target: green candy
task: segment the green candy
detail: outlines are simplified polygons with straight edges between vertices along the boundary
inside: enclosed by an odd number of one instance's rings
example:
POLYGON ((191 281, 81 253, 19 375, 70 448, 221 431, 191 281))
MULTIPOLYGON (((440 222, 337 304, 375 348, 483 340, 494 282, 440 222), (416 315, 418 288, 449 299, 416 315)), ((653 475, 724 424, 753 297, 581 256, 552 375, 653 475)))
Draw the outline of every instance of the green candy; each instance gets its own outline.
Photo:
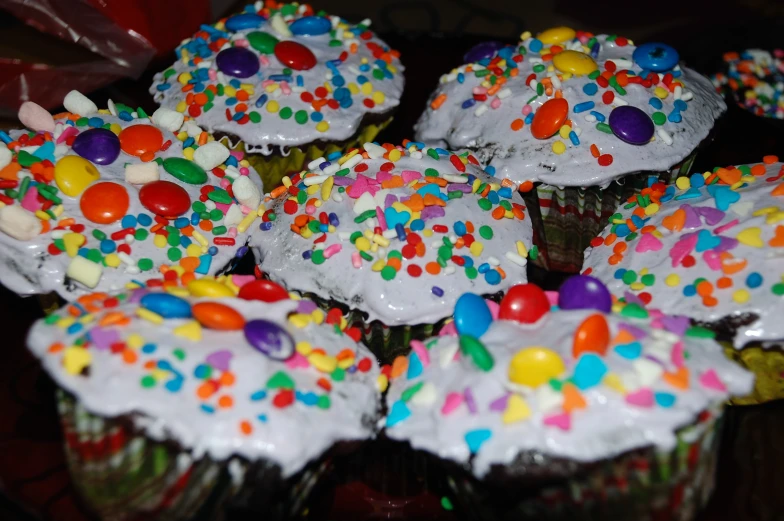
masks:
POLYGON ((461 335, 459 341, 461 352, 466 356, 470 357, 476 366, 483 371, 488 372, 493 368, 494 362, 492 357, 486 348, 479 340, 469 335, 461 335))
POLYGON ((164 158, 163 165, 165 171, 181 181, 190 184, 205 184, 208 178, 206 172, 194 162, 187 159, 176 157, 164 158))
POLYGON ((295 389, 295 384, 291 377, 287 373, 283 371, 278 371, 269 378, 265 386, 269 389, 295 389))
POLYGON ((312 262, 317 265, 323 264, 325 262, 326 258, 324 254, 323 250, 316 250, 312 252, 311 258, 312 262))
POLYGON ((493 238, 494 234, 493 229, 486 225, 484 225, 479 228, 479 233, 481 237, 487 240, 489 240, 493 238))
POLYGON ((226 190, 221 188, 216 188, 208 193, 208 199, 214 201, 218 203, 227 204, 232 204, 232 199, 226 190))
POLYGON ((272 54, 276 45, 279 41, 277 38, 266 32, 260 31, 254 31, 246 35, 248 42, 252 48, 263 54, 272 54))
POLYGON ((641 306, 635 303, 630 303, 625 305, 622 309, 620 313, 621 316, 633 318, 648 318, 649 314, 647 310, 641 306))
POLYGON ((404 402, 408 402, 423 386, 424 382, 420 381, 414 385, 407 388, 401 393, 401 398, 404 402))
POLYGON ((715 338, 715 333, 709 329, 699 326, 692 326, 685 331, 685 336, 689 337, 700 338, 706 338, 711 339, 715 338))
POLYGON ((392 266, 385 266, 380 272, 383 279, 387 281, 391 280, 395 278, 397 272, 396 271, 392 266))
POLYGON ((143 258, 139 260, 137 264, 138 268, 142 271, 148 271, 152 269, 153 267, 153 262, 151 259, 147 258, 143 258))

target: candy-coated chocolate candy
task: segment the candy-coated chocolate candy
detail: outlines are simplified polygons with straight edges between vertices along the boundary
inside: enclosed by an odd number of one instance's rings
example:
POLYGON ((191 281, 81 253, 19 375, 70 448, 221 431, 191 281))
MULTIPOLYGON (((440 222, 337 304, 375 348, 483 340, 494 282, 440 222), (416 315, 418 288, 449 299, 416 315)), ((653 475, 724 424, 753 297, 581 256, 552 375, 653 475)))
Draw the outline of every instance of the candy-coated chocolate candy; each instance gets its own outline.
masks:
POLYGON ((592 57, 585 53, 571 50, 566 50, 556 54, 553 58, 553 64, 555 68, 562 72, 578 75, 586 75, 598 69, 598 66, 592 57))
POLYGON ((256 74, 259 70, 260 66, 258 57, 253 52, 246 48, 242 47, 229 47, 219 52, 215 59, 216 66, 222 73, 238 78, 247 78, 256 74))
POLYGON ((658 72, 670 70, 674 68, 678 63, 679 59, 679 53, 672 47, 666 44, 657 42, 649 42, 638 46, 633 53, 632 57, 635 63, 640 67, 647 70, 658 72))
POLYGON ((265 302, 275 302, 289 299, 288 292, 281 286, 269 280, 263 279, 258 280, 254 280, 243 285, 240 289, 238 296, 245 300, 257 300, 265 302))
POLYGON ((188 318, 192 317, 191 306, 186 300, 171 294, 165 293, 150 293, 143 296, 140 300, 141 306, 161 316, 166 319, 181 318, 188 318))
POLYGON ((491 312, 486 302, 481 296, 471 293, 465 293, 459 297, 456 303, 454 313, 455 326, 460 335, 468 335, 478 339, 486 332, 493 320, 491 312))
POLYGON ((576 31, 566 26, 561 26, 548 29, 538 34, 536 38, 546 45, 550 45, 559 44, 574 39, 576 35, 576 31))
POLYGON ((85 218, 95 223, 102 224, 109 224, 118 221, 127 213, 130 202, 127 190, 124 186, 110 182, 102 182, 92 185, 84 191, 80 200, 80 209, 85 218))
POLYGON ((164 170, 176 178, 188 184, 204 184, 208 178, 207 174, 204 169, 194 162, 184 158, 178 157, 172 157, 164 159, 163 164, 164 170))
POLYGON ((187 192, 180 186, 169 181, 159 180, 144 185, 139 192, 139 199, 143 206, 155 214, 164 217, 175 217, 184 214, 189 210, 191 201, 187 192))
POLYGON ((545 347, 536 346, 522 349, 513 356, 508 366, 508 376, 511 382, 532 387, 537 387, 546 383, 564 373, 566 369, 561 356, 556 352, 545 347))
POLYGON ((254 13, 244 13, 232 16, 225 21, 225 28, 229 31, 236 32, 242 30, 256 28, 260 27, 265 22, 264 18, 254 13))
POLYGON ((75 197, 79 195, 92 183, 96 181, 100 178, 100 174, 94 165, 85 158, 77 156, 70 155, 63 157, 56 162, 54 174, 55 182, 60 190, 66 195, 71 197, 75 197))
POLYGON ((222 330, 237 330, 242 329, 245 325, 245 320, 243 316, 233 308, 227 305, 215 302, 200 302, 192 306, 192 313, 194 318, 203 326, 211 329, 222 330))
POLYGON ((611 312, 612 304, 612 297, 606 286, 596 278, 585 275, 575 275, 566 280, 562 285, 559 291, 558 303, 559 307, 564 310, 595 309, 607 313, 611 312))
POLYGON ((482 42, 472 47, 463 57, 465 63, 473 63, 494 56, 497 51, 506 45, 497 41, 485 41, 487 42, 482 42))
POLYGON ((256 319, 250 321, 245 324, 244 331, 245 337, 249 344, 262 353, 275 360, 285 360, 289 358, 293 355, 295 347, 294 341, 290 334, 276 323, 262 319, 256 319))
POLYGON ((234 297, 235 295, 233 291, 227 286, 213 279, 202 278, 204 279, 197 279, 190 282, 187 287, 188 290, 192 296, 201 297, 234 297))
POLYGON ((610 333, 608 325, 604 315, 600 314, 595 314, 586 318, 578 327, 574 334, 573 341, 573 347, 572 354, 577 359, 583 352, 592 352, 602 356, 606 353, 608 347, 610 342, 610 333))
POLYGON ((631 105, 615 107, 610 114, 608 122, 611 129, 614 135, 623 141, 635 145, 643 145, 649 143, 654 134, 654 124, 651 118, 642 110, 631 105))
POLYGON ((121 148, 127 154, 139 157, 146 154, 154 154, 160 150, 164 142, 164 138, 162 132, 155 126, 143 124, 128 126, 120 132, 119 137, 121 148))
POLYGON ((466 356, 470 358, 479 369, 486 372, 491 370, 495 364, 492 356, 482 342, 473 336, 467 335, 461 335, 459 341, 461 352, 466 356))
POLYGON ((295 35, 312 36, 316 36, 328 33, 332 28, 331 23, 328 18, 317 16, 307 16, 296 20, 289 25, 289 30, 295 35))
POLYGON ((554 98, 547 101, 535 111, 531 126, 531 131, 533 136, 538 139, 546 139, 552 136, 559 131, 567 119, 569 107, 568 102, 563 98, 554 98))
POLYGON ((512 320, 521 323, 535 323, 550 310, 550 304, 546 295, 542 289, 533 284, 516 285, 509 289, 501 302, 499 312, 499 319, 506 320, 512 320))
POLYGON ((102 128, 93 128, 84 131, 77 136, 73 142, 72 149, 78 155, 96 164, 105 165, 111 164, 118 158, 120 151, 120 142, 118 136, 109 130, 102 128))
POLYGON ((255 31, 245 35, 251 47, 262 54, 272 54, 276 45, 277 45, 279 41, 275 36, 263 31, 255 31))
POLYGON ((308 70, 316 66, 317 60, 312 51, 305 46, 295 41, 284 41, 279 43, 275 46, 274 53, 278 60, 284 65, 296 70, 308 70))

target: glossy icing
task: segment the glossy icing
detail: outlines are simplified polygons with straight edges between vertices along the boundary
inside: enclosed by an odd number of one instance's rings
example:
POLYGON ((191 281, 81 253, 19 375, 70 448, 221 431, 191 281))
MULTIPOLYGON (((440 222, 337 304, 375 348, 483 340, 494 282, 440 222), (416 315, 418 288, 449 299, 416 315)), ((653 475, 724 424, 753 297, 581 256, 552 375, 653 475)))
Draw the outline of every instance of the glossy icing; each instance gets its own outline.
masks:
POLYGON ((490 368, 475 350, 477 340, 448 328, 438 337, 422 343, 413 342, 411 355, 394 363, 399 367, 388 394, 387 436, 462 465, 482 479, 494 465, 509 465, 522 453, 586 463, 611 458, 627 451, 650 446, 665 451, 674 448, 678 428, 698 423, 701 412, 719 407, 729 395, 746 393, 752 388, 753 376, 724 357, 720 346, 708 338, 700 338, 702 330, 689 329, 636 305, 617 314, 606 314, 593 309, 553 310, 532 324, 498 319, 498 307, 491 306, 495 318, 478 340, 492 360, 490 368))
POLYGON ((161 105, 190 115, 211 132, 225 132, 244 142, 247 151, 271 154, 273 145, 285 148, 309 144, 317 140, 338 141, 348 139, 358 131, 364 115, 386 113, 398 105, 404 84, 403 69, 397 52, 391 49, 368 29, 369 20, 353 25, 335 16, 317 13, 307 4, 257 3, 247 5, 242 14, 229 17, 212 26, 202 26, 201 30, 177 48, 178 60, 171 68, 156 75, 150 91, 161 105), (248 77, 239 78, 228 73, 217 58, 219 52, 232 47, 246 50, 257 57, 261 69, 248 77), (291 47, 297 49, 295 58, 309 51, 317 63, 305 70, 288 67, 282 62, 292 55, 291 47), (291 34, 304 19, 316 34, 291 34), (250 34, 266 33, 259 44, 250 34), (283 42, 290 47, 282 55, 278 47, 283 42), (320 34, 322 22, 329 30, 320 34))
POLYGON ((0 175, 6 186, 3 202, 14 209, 0 209, 0 282, 19 294, 56 292, 69 301, 90 291, 116 291, 154 279, 162 284, 166 269, 175 267, 171 275, 191 277, 214 274, 225 268, 248 239, 247 229, 257 209, 263 189, 259 176, 237 152, 232 154, 219 143, 210 143, 207 134, 191 121, 176 123, 181 129, 175 134, 128 107, 111 104, 109 110, 80 116, 68 113, 58 116, 51 131, 14 130, 2 136, 3 147, 11 153, 0 175), (93 288, 65 276, 75 259, 101 274, 93 288), (21 235, 6 226, 17 217, 33 226, 29 234, 21 235), (101 138, 120 141, 105 149, 93 139, 98 128, 109 128, 101 138), (132 145, 150 148, 144 158, 110 147, 122 145, 129 150, 132 145), (94 222, 97 207, 115 213, 111 222, 94 222), (164 219, 150 210, 177 212, 178 219, 164 219), (95 191, 95 185, 110 182, 110 196, 103 190, 95 191), (11 199, 24 188, 28 195, 11 199), (131 127, 137 136, 122 133, 131 127), (127 197, 126 206, 116 200, 127 197), (243 206, 237 197, 254 208, 243 206), (215 168, 203 169, 197 163, 215 168), (201 157, 209 150, 210 157, 201 157))
MULTIPOLYGON (((692 153, 707 136, 726 106, 707 79, 694 71, 677 65, 657 72, 646 71, 632 56, 637 48, 629 39, 557 28, 533 37, 526 32, 517 46, 504 47, 480 60, 463 65, 443 76, 427 107, 415 127, 417 140, 458 150, 468 147, 498 178, 508 178, 518 184, 528 181, 539 181, 559 187, 599 185, 603 187, 625 174, 641 171, 667 171, 692 153), (656 121, 653 139, 641 145, 628 143, 619 138, 611 114, 620 107, 635 107, 642 123, 656 121), (537 125, 534 118, 546 101, 555 100, 559 92, 569 109, 559 113, 551 122, 550 137, 535 137, 537 125), (569 54, 563 61, 553 49, 569 54)), ((677 51, 663 44, 648 44, 665 48, 677 58, 677 51)))
POLYGON ((781 222, 784 216, 782 166, 774 156, 768 156, 765 163, 718 169, 716 173, 696 174, 663 192, 648 190, 650 203, 657 206, 647 212, 635 200, 622 209, 586 252, 584 269, 606 283, 615 296, 633 300, 641 299, 669 314, 684 315, 699 321, 711 322, 750 313, 757 317, 739 328, 733 342, 739 348, 752 341, 774 341, 784 339, 784 324, 781 319, 784 308, 784 249, 784 227, 781 222), (626 219, 633 219, 632 225, 649 233, 630 235, 626 219))
POLYGON ((140 289, 112 296, 93 294, 80 299, 81 312, 73 304, 33 325, 27 343, 57 384, 71 393, 93 414, 108 417, 125 416, 152 439, 177 442, 196 458, 206 455, 219 461, 234 456, 269 460, 279 465, 284 478, 295 473, 338 441, 368 439, 373 433, 380 397, 376 381, 380 372, 368 351, 334 326, 323 323, 325 314, 308 301, 284 300, 272 303, 226 298, 183 297, 173 308, 154 304, 147 300, 152 295, 172 297, 157 290, 140 289), (239 313, 243 322, 258 319, 269 321, 293 338, 297 351, 285 361, 268 357, 252 347, 243 329, 219 330, 199 325, 216 319, 221 313, 197 313, 197 306, 207 303, 227 306, 239 313), (152 310, 167 314, 183 309, 195 318, 163 318, 152 310))
POLYGON ((303 178, 298 175, 285 183, 294 187, 276 189, 276 199, 265 202, 267 209, 251 243, 256 247, 261 270, 291 290, 311 292, 367 313, 369 321, 378 320, 389 326, 435 323, 448 315, 458 296, 467 290, 490 295, 526 280, 526 261, 533 231, 518 192, 498 184, 488 185, 493 180, 475 166, 476 159, 466 154, 459 156, 443 150, 382 146, 367 143, 363 155, 352 153, 314 160, 303 178))

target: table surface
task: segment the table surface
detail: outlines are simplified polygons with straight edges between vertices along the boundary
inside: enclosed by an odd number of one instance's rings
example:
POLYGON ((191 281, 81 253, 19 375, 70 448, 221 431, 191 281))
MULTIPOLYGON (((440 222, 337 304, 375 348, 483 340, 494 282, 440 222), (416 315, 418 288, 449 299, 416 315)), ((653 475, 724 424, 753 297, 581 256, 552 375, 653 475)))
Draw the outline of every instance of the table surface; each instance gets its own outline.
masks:
MULTIPOLYGON (((0 287, 0 329, 4 337, 0 367, 0 488, 0 519, 10 521, 44 520, 83 521, 89 519, 76 499, 63 456, 61 435, 54 404, 53 385, 24 347, 25 335, 32 322, 41 316, 36 299, 23 299, 0 287)), ((761 406, 728 408, 718 471, 716 493, 699 521, 784 520, 784 444, 778 442, 784 429, 784 401, 761 406)), ((393 143, 411 137, 411 129, 441 73, 461 63, 461 56, 470 46, 482 40, 474 36, 457 38, 416 35, 384 35, 385 39, 402 53, 408 84, 395 120, 382 138, 393 143)), ((337 481, 316 499, 312 511, 315 518, 342 520, 353 519, 454 519, 453 514, 442 509, 439 498, 427 493, 410 496, 379 490, 371 483, 337 481)), ((716 166, 759 161, 764 154, 776 154, 784 159, 784 122, 761 120, 731 106, 717 140, 704 148, 697 160, 695 169, 704 170, 716 166)), ((771 31, 760 31, 748 36, 739 36, 737 31, 726 31, 726 38, 712 44, 721 48, 708 53, 704 37, 696 30, 690 33, 675 31, 659 38, 676 45, 687 63, 704 72, 719 64, 721 51, 756 45, 771 47, 771 31)), ((147 92, 153 73, 169 63, 160 62, 151 65, 149 72, 137 80, 122 80, 92 95, 100 107, 108 99, 154 111, 154 104, 147 92)), ((556 289, 565 275, 532 270, 529 277, 549 289, 556 289)))

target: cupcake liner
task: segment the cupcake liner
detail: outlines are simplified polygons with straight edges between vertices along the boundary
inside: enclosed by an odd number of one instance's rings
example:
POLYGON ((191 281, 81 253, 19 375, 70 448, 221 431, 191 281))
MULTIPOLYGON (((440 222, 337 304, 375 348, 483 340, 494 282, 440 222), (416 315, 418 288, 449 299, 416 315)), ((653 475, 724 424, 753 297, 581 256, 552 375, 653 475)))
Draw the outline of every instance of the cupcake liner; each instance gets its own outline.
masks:
POLYGON ((666 172, 641 171, 629 174, 611 183, 604 190, 597 186, 585 187, 558 187, 546 184, 540 184, 528 192, 522 194, 532 219, 534 230, 534 243, 538 246, 539 254, 534 262, 544 268, 553 271, 577 273, 582 269, 584 251, 607 224, 608 220, 629 197, 645 188, 651 182, 674 183, 677 178, 688 174, 696 155, 696 151, 666 172))
POLYGON ((739 349, 735 348, 730 341, 721 341, 726 356, 755 374, 755 384, 752 393, 747 396, 731 398, 730 403, 737 405, 750 405, 759 404, 778 399, 784 398, 784 353, 780 345, 764 345, 759 342, 752 342, 739 349))
POLYGON ((353 148, 361 147, 365 143, 374 141, 377 135, 390 124, 393 118, 389 118, 379 123, 363 125, 355 136, 346 141, 336 143, 320 144, 315 143, 302 147, 291 147, 286 149, 286 154, 274 153, 267 155, 256 152, 247 152, 243 142, 232 145, 228 137, 221 137, 219 141, 234 151, 244 152, 245 157, 261 176, 265 192, 269 192, 282 183, 282 178, 289 174, 299 172, 306 168, 309 162, 320 157, 325 157, 331 153, 338 152, 344 153, 353 148))
POLYGON ((50 292, 48 293, 36 295, 36 298, 41 309, 45 315, 49 315, 55 312, 61 307, 63 302, 59 296, 56 292, 50 292))
POLYGON ((304 513, 307 507, 307 500, 322 477, 332 469, 332 458, 328 455, 314 462, 290 478, 282 479, 278 465, 265 460, 251 462, 238 457, 218 462, 205 455, 197 456, 181 448, 173 441, 156 441, 138 432, 127 417, 105 418, 91 414, 69 392, 59 389, 57 393, 58 408, 65 437, 65 453, 74 486, 84 503, 103 521, 195 519, 290 519, 304 513))
MULTIPOLYGON (((683 521, 692 519, 706 504, 715 486, 715 473, 718 456, 720 421, 717 411, 703 413, 700 421, 678 431, 676 447, 670 451, 658 451, 652 448, 631 451, 615 458, 588 465, 580 465, 576 473, 564 479, 552 479, 540 475, 555 472, 563 463, 540 454, 528 455, 522 465, 522 473, 516 476, 505 473, 495 485, 487 478, 482 483, 464 471, 448 473, 446 480, 457 515, 465 519, 484 520, 534 520, 539 521, 564 520, 662 521, 666 520, 683 521)), ((519 456, 514 465, 521 461, 519 456)))

